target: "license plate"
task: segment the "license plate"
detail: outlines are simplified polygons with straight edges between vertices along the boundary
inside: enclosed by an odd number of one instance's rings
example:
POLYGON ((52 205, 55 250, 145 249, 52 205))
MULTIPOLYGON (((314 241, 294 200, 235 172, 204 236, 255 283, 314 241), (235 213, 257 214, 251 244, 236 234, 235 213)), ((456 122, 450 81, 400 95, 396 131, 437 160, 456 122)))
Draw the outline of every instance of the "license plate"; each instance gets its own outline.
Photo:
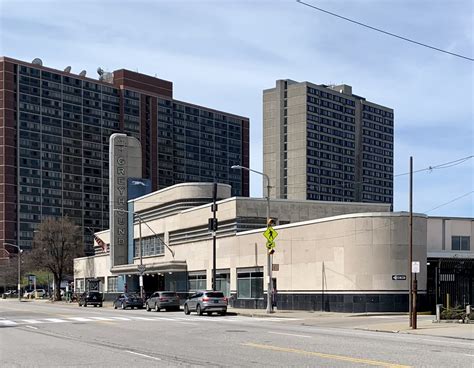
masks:
POLYGON ((215 298, 214 303, 219 303, 219 301, 220 300, 216 299, 215 298))

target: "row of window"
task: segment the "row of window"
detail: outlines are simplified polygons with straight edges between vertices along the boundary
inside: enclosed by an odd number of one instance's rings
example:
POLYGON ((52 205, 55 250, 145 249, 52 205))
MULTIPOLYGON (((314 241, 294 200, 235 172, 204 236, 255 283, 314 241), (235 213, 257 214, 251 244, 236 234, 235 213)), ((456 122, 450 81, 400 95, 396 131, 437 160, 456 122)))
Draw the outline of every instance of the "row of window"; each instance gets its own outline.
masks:
POLYGON ((340 95, 335 94, 324 91, 321 91, 318 89, 310 87, 307 87, 307 93, 315 95, 320 96, 323 98, 331 100, 345 104, 351 106, 355 106, 355 101, 346 98, 340 95))
POLYGON ((363 111, 367 111, 373 113, 386 117, 393 119, 393 113, 391 113, 385 110, 370 106, 371 105, 363 104, 363 111))

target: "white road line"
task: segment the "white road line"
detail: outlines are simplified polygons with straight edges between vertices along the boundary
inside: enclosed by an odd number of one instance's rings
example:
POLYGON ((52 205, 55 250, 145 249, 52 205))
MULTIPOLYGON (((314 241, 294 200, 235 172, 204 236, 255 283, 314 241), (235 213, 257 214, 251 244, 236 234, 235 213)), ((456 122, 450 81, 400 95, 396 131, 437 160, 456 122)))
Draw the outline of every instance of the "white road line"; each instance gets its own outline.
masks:
POLYGON ((298 337, 306 338, 310 338, 313 336, 305 335, 294 334, 286 333, 282 333, 278 332, 268 331, 268 333, 273 334, 289 336, 298 337))
POLYGON ((474 357, 474 354, 464 354, 467 356, 474 357))
POLYGON ((17 323, 13 321, 7 320, 0 320, 0 324, 7 326, 10 326, 17 325, 17 323))
POLYGON ((68 321, 60 319, 54 318, 46 318, 48 319, 43 319, 46 321, 56 323, 61 323, 68 322, 68 321))
POLYGON ((40 324, 45 322, 38 320, 27 319, 23 319, 25 320, 21 320, 23 321, 30 324, 40 324))
POLYGON ((113 319, 112 318, 100 317, 90 317, 91 319, 101 321, 113 321, 113 319))
POLYGON ((71 317, 67 318, 67 319, 75 321, 84 322, 88 322, 93 321, 89 318, 77 317, 71 317))
POLYGON ((26 326, 26 327, 31 329, 38 330, 38 328, 33 326, 28 326, 30 325, 26 326))
POLYGON ((160 358, 147 355, 131 351, 125 351, 128 353, 136 355, 147 358, 160 361, 163 359, 160 359, 160 358))
POLYGON ((137 320, 152 321, 156 320, 156 318, 142 317, 133 317, 133 319, 137 320))
POLYGON ((120 317, 107 317, 112 319, 115 320, 130 321, 132 320, 130 318, 120 317))

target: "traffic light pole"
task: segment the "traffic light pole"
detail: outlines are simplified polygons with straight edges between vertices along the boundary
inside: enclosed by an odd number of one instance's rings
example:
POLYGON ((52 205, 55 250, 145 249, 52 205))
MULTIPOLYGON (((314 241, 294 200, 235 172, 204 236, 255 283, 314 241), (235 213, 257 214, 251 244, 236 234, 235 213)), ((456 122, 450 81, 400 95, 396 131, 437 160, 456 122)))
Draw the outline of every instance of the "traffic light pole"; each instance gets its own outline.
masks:
MULTIPOLYGON (((212 280, 212 290, 215 292, 217 287, 216 282, 216 233, 217 229, 213 229, 212 233, 213 235, 213 259, 212 280)), ((216 219, 217 205, 216 207, 217 191, 217 184, 215 181, 213 184, 213 203, 212 207, 213 217, 213 226, 215 226, 216 219)))
MULTIPOLYGON (((267 267, 268 271, 267 290, 267 304, 266 313, 273 313, 272 292, 272 259, 273 255, 267 250, 267 267)), ((270 226, 270 185, 269 178, 265 173, 264 175, 267 180, 267 207, 266 211, 267 223, 267 227, 270 226)))

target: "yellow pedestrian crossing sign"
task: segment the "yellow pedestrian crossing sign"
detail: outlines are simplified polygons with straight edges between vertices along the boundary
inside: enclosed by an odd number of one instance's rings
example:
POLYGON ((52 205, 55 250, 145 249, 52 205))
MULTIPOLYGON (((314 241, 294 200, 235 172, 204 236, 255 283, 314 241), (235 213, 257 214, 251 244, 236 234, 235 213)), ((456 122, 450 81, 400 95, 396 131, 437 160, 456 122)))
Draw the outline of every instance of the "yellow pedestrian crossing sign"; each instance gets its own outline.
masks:
POLYGON ((263 234, 264 236, 268 241, 268 242, 273 243, 275 239, 278 235, 278 234, 270 225, 263 234))

